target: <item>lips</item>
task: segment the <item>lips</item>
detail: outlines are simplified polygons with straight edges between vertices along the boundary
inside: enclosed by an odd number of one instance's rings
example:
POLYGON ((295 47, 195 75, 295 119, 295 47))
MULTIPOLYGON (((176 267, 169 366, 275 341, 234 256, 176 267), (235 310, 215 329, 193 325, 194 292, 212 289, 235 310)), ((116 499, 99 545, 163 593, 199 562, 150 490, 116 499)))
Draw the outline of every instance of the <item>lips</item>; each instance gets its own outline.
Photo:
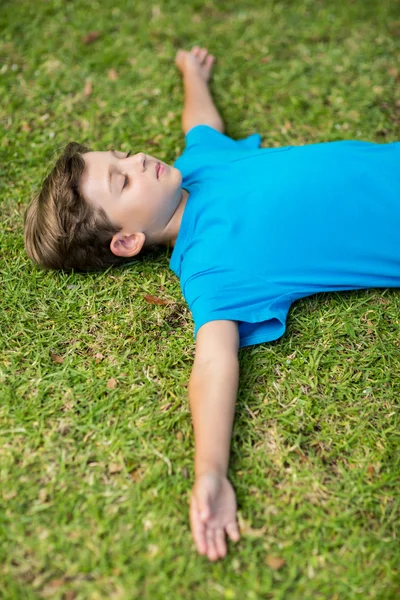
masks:
POLYGON ((165 169, 164 165, 162 165, 159 161, 156 166, 156 172, 157 178, 161 178, 159 177, 164 173, 165 169))

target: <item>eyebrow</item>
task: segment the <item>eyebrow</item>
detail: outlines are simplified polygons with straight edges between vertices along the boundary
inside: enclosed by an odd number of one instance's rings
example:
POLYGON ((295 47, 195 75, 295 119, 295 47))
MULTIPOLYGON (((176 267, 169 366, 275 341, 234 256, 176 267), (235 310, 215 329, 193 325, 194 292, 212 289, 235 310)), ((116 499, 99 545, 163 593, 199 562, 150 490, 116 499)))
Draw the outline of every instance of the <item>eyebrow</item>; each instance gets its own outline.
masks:
MULTIPOLYGON (((108 186, 110 194, 110 195, 112 194, 111 185, 112 172, 111 165, 108 170, 108 186)), ((111 150, 110 153, 117 158, 119 158, 118 157, 115 150, 111 150)))

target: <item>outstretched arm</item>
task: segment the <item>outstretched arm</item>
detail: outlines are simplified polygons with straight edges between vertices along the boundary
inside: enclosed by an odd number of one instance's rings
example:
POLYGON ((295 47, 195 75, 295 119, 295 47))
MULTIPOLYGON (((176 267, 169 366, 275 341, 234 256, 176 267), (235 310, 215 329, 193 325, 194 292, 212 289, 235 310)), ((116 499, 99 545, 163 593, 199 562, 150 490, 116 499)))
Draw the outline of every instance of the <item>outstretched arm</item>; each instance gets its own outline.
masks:
POLYGON ((201 124, 208 125, 223 133, 224 129, 223 121, 213 101, 208 85, 211 74, 212 65, 214 61, 214 56, 210 55, 206 49, 195 46, 191 51, 179 50, 176 56, 175 62, 183 77, 184 93, 184 107, 182 117, 182 126, 185 134, 193 127, 201 124))
POLYGON ((211 561, 224 557, 226 553, 226 534, 234 541, 239 540, 239 532, 236 520, 236 500, 234 491, 227 477, 231 437, 237 393, 239 368, 237 355, 239 342, 238 326, 235 321, 221 320, 207 323, 200 328, 197 337, 195 359, 189 383, 189 398, 193 421, 195 441, 195 484, 192 492, 190 508, 190 518, 193 537, 199 553, 207 555, 211 561))

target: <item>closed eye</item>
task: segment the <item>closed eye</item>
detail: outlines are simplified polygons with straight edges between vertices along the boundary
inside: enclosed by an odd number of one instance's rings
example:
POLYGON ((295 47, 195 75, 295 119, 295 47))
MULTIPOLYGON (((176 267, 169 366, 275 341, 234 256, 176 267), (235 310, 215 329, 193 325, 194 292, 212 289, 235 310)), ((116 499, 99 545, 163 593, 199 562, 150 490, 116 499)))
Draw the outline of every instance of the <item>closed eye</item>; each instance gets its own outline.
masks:
MULTIPOLYGON (((129 181, 129 179, 127 175, 125 175, 124 178, 124 184, 122 189, 124 189, 128 183, 129 181)), ((130 150, 127 155, 126 157, 127 159, 130 155, 132 151, 130 150)))

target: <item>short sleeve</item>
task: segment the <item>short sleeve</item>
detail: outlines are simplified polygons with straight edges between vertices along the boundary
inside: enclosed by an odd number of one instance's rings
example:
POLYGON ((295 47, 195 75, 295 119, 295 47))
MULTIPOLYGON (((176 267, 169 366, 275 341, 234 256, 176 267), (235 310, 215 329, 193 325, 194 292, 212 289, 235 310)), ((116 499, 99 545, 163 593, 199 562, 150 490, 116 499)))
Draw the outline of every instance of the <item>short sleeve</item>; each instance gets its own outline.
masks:
POLYGON ((197 273, 188 279, 182 289, 185 298, 191 311, 194 322, 194 339, 201 326, 208 322, 216 320, 230 320, 237 321, 240 340, 240 347, 271 341, 277 339, 283 335, 286 329, 286 320, 292 301, 291 294, 277 295, 275 287, 262 279, 231 269, 213 267, 197 273))
POLYGON ((185 137, 186 143, 185 153, 191 153, 209 151, 239 150, 243 149, 246 150, 259 149, 261 142, 261 136, 257 133, 251 135, 245 138, 238 140, 234 140, 228 136, 207 125, 197 125, 188 131, 185 137))

